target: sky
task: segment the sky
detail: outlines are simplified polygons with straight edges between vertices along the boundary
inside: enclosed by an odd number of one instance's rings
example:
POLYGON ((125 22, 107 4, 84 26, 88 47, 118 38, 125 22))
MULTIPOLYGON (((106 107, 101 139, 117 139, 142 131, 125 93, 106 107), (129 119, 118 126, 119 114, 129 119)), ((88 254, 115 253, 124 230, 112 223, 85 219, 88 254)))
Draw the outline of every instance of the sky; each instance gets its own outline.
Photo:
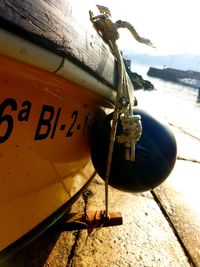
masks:
POLYGON ((96 4, 107 6, 110 10, 112 14, 112 19, 114 22, 119 19, 128 21, 132 24, 140 35, 151 40, 151 42, 157 47, 154 49, 141 44, 137 43, 128 32, 126 29, 120 29, 120 38, 118 42, 120 49, 124 50, 127 49, 135 50, 137 52, 163 54, 167 54, 188 53, 200 55, 200 0, 125 0, 91 0, 96 4))

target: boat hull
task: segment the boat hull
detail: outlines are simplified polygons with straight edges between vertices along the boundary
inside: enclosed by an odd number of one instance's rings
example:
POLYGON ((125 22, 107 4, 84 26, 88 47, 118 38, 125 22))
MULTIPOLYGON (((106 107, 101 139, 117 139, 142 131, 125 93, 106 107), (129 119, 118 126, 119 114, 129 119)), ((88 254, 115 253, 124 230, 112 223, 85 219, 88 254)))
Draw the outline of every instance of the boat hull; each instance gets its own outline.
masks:
POLYGON ((115 59, 108 46, 102 39, 94 27, 90 19, 89 11, 94 8, 84 2, 59 0, 55 3, 51 1, 39 0, 34 6, 31 0, 24 2, 17 0, 9 0, 4 3, 0 3, 0 151, 0 213, 4 215, 0 219, 0 259, 14 248, 21 248, 21 243, 26 244, 26 240, 31 240, 59 219, 68 209, 92 179, 94 170, 90 157, 90 134, 92 122, 102 114, 102 107, 113 107, 116 94, 116 65, 115 59))
POLYGON ((84 186, 94 171, 93 167, 90 162, 89 145, 90 129, 95 115, 98 111, 99 103, 103 101, 97 94, 57 75, 46 72, 10 58, 1 55, 0 74, 0 159, 1 174, 0 203, 0 214, 3 214, 0 223, 0 250, 4 249, 40 223, 69 200, 84 186))

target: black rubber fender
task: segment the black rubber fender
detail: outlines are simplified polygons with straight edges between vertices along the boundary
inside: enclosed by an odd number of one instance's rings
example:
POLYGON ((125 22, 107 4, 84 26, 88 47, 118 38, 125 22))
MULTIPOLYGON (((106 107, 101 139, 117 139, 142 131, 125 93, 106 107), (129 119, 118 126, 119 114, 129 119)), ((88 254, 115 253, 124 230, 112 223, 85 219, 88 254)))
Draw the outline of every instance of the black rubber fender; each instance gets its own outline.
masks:
MULTIPOLYGON (((120 190, 130 192, 141 192, 150 190, 160 185, 170 174, 176 162, 177 148, 175 138, 169 126, 162 123, 146 112, 138 108, 134 108, 134 115, 140 115, 142 124, 142 134, 140 140, 136 143, 135 150, 135 161, 130 161, 125 159, 125 146, 115 141, 109 179, 109 184, 114 187, 120 190)), ((97 172, 102 179, 105 179, 106 166, 107 162, 108 151, 113 113, 111 113, 93 125, 91 135, 91 156, 93 164, 97 172)), ((116 136, 123 133, 121 122, 119 119, 116 136)))

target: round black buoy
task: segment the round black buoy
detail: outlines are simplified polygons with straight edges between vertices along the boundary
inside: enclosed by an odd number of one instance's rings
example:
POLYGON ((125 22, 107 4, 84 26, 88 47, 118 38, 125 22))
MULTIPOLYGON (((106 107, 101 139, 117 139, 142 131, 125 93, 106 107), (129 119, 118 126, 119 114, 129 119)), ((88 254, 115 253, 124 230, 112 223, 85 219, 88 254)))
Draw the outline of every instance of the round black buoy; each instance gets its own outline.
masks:
MULTIPOLYGON (((161 184, 168 176, 173 169, 176 159, 176 153, 177 151, 176 142, 173 134, 169 128, 150 115, 146 112, 138 108, 134 108, 134 115, 140 115, 142 124, 142 135, 140 139, 136 144, 135 151, 135 161, 130 161, 125 159, 125 145, 116 142, 115 140, 109 180, 109 184, 114 187, 120 190, 130 192, 141 192, 150 190, 161 184)), ((101 178, 105 178, 108 150, 110 138, 111 124, 113 113, 112 113, 93 125, 91 140, 91 156, 94 167, 101 178)), ((123 132, 122 126, 119 119, 116 136, 121 135, 123 132)))

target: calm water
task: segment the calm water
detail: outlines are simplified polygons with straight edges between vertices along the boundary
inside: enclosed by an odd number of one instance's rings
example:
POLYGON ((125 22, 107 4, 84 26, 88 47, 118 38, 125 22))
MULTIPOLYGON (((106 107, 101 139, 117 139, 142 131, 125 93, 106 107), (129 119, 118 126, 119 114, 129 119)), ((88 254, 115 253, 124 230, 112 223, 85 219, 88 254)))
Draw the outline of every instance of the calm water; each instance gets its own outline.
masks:
POLYGON ((140 104, 148 110, 152 112, 157 116, 163 117, 170 123, 183 128, 189 132, 200 138, 200 98, 198 90, 193 88, 169 82, 164 81, 160 79, 152 78, 146 75, 148 68, 137 66, 136 67, 132 67, 132 71, 135 71, 139 74, 145 79, 149 80, 153 83, 156 90, 150 92, 141 90, 136 91, 136 96, 140 104))

